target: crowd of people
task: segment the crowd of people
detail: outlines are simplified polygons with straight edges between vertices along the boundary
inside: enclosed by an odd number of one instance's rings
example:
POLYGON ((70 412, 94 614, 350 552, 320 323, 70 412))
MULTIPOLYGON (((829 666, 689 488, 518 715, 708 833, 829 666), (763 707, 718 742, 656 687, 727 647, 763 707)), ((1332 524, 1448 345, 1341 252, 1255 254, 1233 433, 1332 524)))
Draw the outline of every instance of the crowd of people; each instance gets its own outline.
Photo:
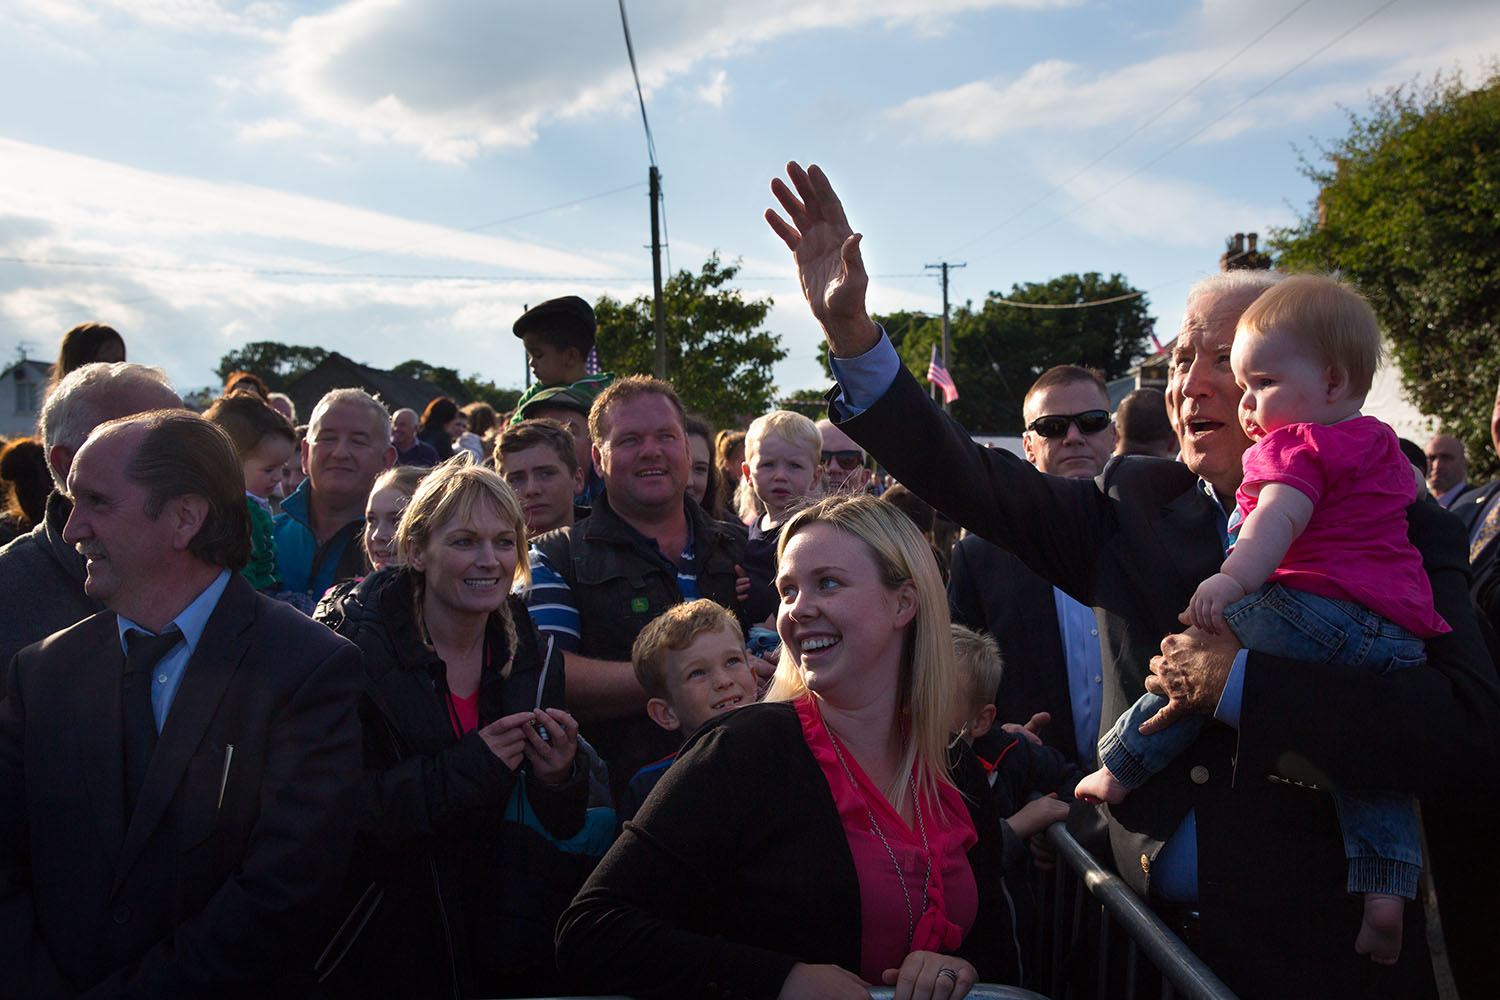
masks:
POLYGON ((655 997, 861 997, 878 983, 920 1000, 962 997, 976 982, 1031 984, 1032 869, 1051 863, 1042 831, 1066 821, 1239 996, 1435 997, 1440 978, 1467 996, 1491 995, 1489 897, 1497 866, 1482 837, 1500 744, 1500 688, 1494 668, 1500 489, 1467 487, 1461 444, 1439 435, 1415 469, 1386 425, 1359 412, 1381 349, 1375 318, 1356 291, 1331 278, 1236 271, 1192 289, 1165 393, 1139 389, 1114 408, 1099 372, 1067 363, 1044 372, 1025 394, 1022 456, 979 446, 923 394, 867 311, 860 244, 826 175, 791 164, 767 221, 792 252, 839 381, 825 421, 782 409, 722 430, 696 416, 667 381, 591 371, 593 310, 575 295, 534 306, 514 323, 537 379, 510 414, 444 397, 394 412, 357 387, 330 390, 299 426, 292 401, 238 372, 200 416, 185 409, 160 369, 128 361, 118 332, 90 323, 67 334, 34 439, 0 453, 15 538, 0 549, 0 887, 2 996, 541 996, 573 991, 655 997))

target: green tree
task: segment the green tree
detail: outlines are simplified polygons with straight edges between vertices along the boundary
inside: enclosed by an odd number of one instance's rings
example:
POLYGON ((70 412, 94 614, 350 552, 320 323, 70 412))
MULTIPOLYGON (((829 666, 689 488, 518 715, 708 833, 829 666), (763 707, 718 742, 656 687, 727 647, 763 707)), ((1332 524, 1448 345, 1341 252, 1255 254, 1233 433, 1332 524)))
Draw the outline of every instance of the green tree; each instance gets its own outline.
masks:
POLYGON ((257 341, 224 355, 215 371, 222 383, 232 372, 242 371, 254 374, 261 378, 271 391, 284 391, 287 385, 322 362, 329 353, 322 348, 291 345, 270 341, 257 341))
MULTIPOLYGON (((1019 433, 1023 428, 1021 412, 1025 392, 1040 374, 1056 364, 1072 363, 1097 368, 1109 379, 1123 375, 1141 356, 1154 319, 1148 314, 1146 299, 1118 273, 1106 278, 1095 272, 1062 275, 1044 283, 1015 284, 1009 293, 991 292, 977 310, 971 301, 951 312, 949 369, 961 393, 951 409, 955 418, 972 432, 1019 433), (1036 305, 1071 306, 1120 298, 1118 302, 1074 308, 1036 309, 1005 304, 1005 300, 1036 305)), ((900 313, 874 317, 885 327, 905 364, 924 385, 934 343, 941 345, 942 317, 916 313, 900 313)))
MULTIPOLYGON (((772 365, 787 356, 778 336, 762 328, 772 300, 746 300, 741 292, 728 286, 739 270, 738 263, 723 264, 715 252, 697 274, 681 269, 663 285, 668 376, 688 408, 720 427, 737 426, 773 407, 772 365)), ((651 296, 642 296, 627 304, 604 296, 594 306, 598 322, 597 349, 603 367, 618 374, 650 374, 655 370, 653 306, 651 296)))
POLYGON ((1321 161, 1303 160, 1303 173, 1319 186, 1319 196, 1299 224, 1272 234, 1280 268, 1338 271, 1366 294, 1390 337, 1406 391, 1421 411, 1438 417, 1444 430, 1464 440, 1471 463, 1471 480, 1482 480, 1500 472, 1500 465, 1489 441, 1488 418, 1500 367, 1496 303, 1500 301, 1500 69, 1492 67, 1482 86, 1470 90, 1458 75, 1398 87, 1375 99, 1368 114, 1350 113, 1348 134, 1320 149, 1321 161))

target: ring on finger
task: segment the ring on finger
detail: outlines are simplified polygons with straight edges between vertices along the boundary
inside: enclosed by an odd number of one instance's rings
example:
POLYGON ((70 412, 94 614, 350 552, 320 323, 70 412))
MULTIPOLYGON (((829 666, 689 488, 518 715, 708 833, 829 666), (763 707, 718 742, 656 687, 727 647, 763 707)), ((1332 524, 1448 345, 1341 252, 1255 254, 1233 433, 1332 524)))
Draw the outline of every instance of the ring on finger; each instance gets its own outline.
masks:
POLYGON ((956 983, 958 979, 958 974, 953 968, 943 968, 938 971, 937 975, 941 977, 945 976, 956 983))

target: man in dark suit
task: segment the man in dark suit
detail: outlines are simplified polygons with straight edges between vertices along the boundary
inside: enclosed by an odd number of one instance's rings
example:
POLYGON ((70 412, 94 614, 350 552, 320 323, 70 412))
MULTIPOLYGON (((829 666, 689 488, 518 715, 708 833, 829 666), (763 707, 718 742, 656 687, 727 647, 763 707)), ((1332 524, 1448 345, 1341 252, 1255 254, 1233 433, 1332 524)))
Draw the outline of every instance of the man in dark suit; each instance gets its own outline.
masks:
POLYGON ((1191 748, 1121 805, 1105 812, 1113 858, 1123 878, 1177 925, 1195 933, 1199 955, 1241 996, 1420 997, 1436 993, 1420 907, 1412 907, 1400 963, 1376 965, 1353 951, 1361 904, 1345 892, 1343 849, 1328 787, 1385 788, 1420 794, 1450 959, 1464 995, 1495 995, 1489 899, 1496 881, 1494 853, 1473 850, 1493 829, 1453 805, 1494 796, 1500 755, 1500 689, 1468 597, 1460 528, 1434 505, 1420 501, 1408 509, 1412 540, 1424 554, 1437 608, 1454 630, 1428 643, 1428 667, 1377 676, 1324 664, 1295 662, 1239 649, 1233 635, 1175 634, 1192 589, 1222 563, 1227 517, 1248 442, 1238 422, 1239 391, 1226 364, 1240 313, 1275 276, 1223 275, 1191 291, 1172 362, 1167 403, 1182 445, 1182 463, 1135 457, 1112 462, 1096 483, 1045 476, 1013 456, 979 448, 924 397, 864 308, 866 283, 858 241, 826 176, 788 166, 796 191, 772 182, 791 223, 767 212, 772 227, 795 253, 804 289, 829 342, 841 388, 830 407, 892 473, 958 522, 1009 549, 1040 574, 1095 609, 1103 631, 1107 674, 1103 716, 1110 722, 1147 687, 1172 698, 1172 711, 1216 716, 1191 748))
POLYGON ((73 458, 67 484, 74 507, 63 534, 87 559, 86 592, 108 609, 19 652, 7 668, 0 712, 0 979, 0 995, 34 998, 73 996, 231 996, 267 991, 310 963, 300 954, 322 902, 336 891, 352 840, 354 793, 361 766, 356 709, 362 678, 357 649, 292 609, 255 593, 238 572, 249 556, 249 526, 239 461, 223 431, 185 411, 156 411, 100 425, 73 458))
MULTIPOLYGON (((1474 582, 1474 596, 1481 611, 1495 630, 1500 633, 1500 478, 1463 494, 1448 507, 1467 528, 1470 544, 1469 553, 1474 582)), ((1500 455, 1500 387, 1498 387, 1491 417, 1492 445, 1500 455)))
MULTIPOLYGON (((1032 572, 1007 550, 971 534, 954 546, 948 589, 954 620, 994 636, 1006 666, 994 703, 1005 720, 1030 724, 1044 711, 1051 718, 1039 727, 1042 743, 1058 748, 1070 761, 1091 768, 1095 761, 1100 719, 1102 666, 1098 625, 1092 611, 1032 572)), ((1043 473, 1090 480, 1101 472, 1118 442, 1115 424, 1109 418, 1109 393, 1098 372, 1073 365, 1058 365, 1043 373, 1027 392, 1022 406, 1026 427, 1021 443, 1027 460, 1043 473)), ((984 758, 988 737, 981 737, 977 750, 984 758)), ((996 727, 994 740, 1004 736, 996 727)))

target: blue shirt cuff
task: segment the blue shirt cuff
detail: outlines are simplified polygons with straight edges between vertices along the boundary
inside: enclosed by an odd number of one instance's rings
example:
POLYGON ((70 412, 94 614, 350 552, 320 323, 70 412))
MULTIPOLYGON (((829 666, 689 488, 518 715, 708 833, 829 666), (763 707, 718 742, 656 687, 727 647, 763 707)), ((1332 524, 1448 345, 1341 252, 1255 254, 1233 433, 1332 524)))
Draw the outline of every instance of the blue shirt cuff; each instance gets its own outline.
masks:
POLYGON ((1245 671, 1249 650, 1242 647, 1236 655, 1219 701, 1214 711, 1214 717, 1237 730, 1240 728, 1240 721, 1245 671))
POLYGON ((861 355, 841 359, 829 354, 830 365, 840 391, 834 398, 831 408, 836 419, 846 420, 858 415, 873 405, 892 385, 901 367, 900 358, 882 328, 880 338, 876 345, 861 355))

